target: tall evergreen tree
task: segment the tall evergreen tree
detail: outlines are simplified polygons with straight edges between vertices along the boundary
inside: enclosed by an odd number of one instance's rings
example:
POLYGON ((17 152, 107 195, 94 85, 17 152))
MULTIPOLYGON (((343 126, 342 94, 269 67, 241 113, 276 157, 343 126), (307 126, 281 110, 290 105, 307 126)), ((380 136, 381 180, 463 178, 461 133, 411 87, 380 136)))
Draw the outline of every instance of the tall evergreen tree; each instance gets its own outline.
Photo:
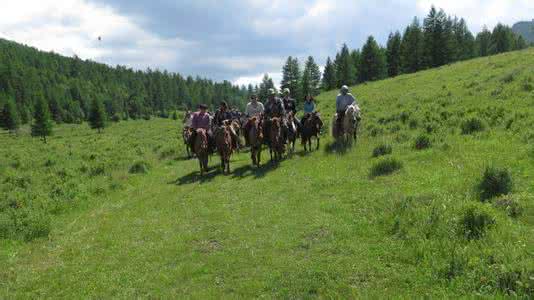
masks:
POLYGON ((300 92, 301 86, 300 88, 301 82, 301 76, 299 63, 297 58, 290 57, 286 61, 285 65, 283 66, 282 73, 281 89, 289 88, 290 92, 292 98, 299 99, 301 91, 300 92))
POLYGON ((46 144, 47 140, 47 136, 52 135, 52 130, 53 124, 50 118, 50 113, 48 105, 46 101, 42 95, 37 97, 37 102, 34 111, 34 121, 31 128, 31 135, 35 137, 40 137, 46 144))
POLYGON ((258 95, 261 101, 265 101, 268 97, 269 95, 268 90, 272 88, 276 90, 274 83, 272 79, 268 74, 264 74, 264 76, 261 83, 260 83, 258 95))
POLYGON ((98 133, 100 133, 102 129, 106 127, 106 113, 104 107, 104 106, 101 101, 94 97, 91 107, 89 115, 89 119, 88 119, 90 127, 93 129, 97 129, 98 133))
POLYGON ((361 57, 361 53, 359 49, 355 49, 351 51, 351 58, 354 68, 354 73, 353 78, 355 79, 355 83, 357 83, 359 79, 359 73, 361 57))
POLYGON ((453 25, 453 32, 454 36, 453 39, 456 49, 455 53, 454 60, 464 60, 469 59, 475 57, 476 53, 475 48, 475 39, 472 33, 470 32, 464 19, 462 17, 459 21, 455 18, 453 25))
POLYGON ((17 130, 19 128, 20 124, 20 117, 13 99, 8 99, 3 108, 0 112, 0 127, 13 132, 17 130))
POLYGON ((336 68, 332 61, 331 60, 328 56, 323 73, 322 82, 322 88, 326 90, 332 90, 337 88, 337 85, 336 68))
POLYGON ((305 96, 309 94, 314 96, 319 93, 319 87, 321 79, 321 74, 319 66, 315 62, 312 56, 309 56, 305 64, 305 67, 303 72, 302 81, 302 95, 305 96))
POLYGON ((361 54, 361 64, 359 73, 360 77, 360 82, 372 81, 382 79, 387 77, 387 68, 386 63, 385 52, 379 46, 373 36, 369 36, 365 45, 363 46, 361 54))
POLYGON ((490 51, 491 54, 497 54, 513 50, 513 46, 514 42, 512 29, 507 26, 500 23, 499 22, 494 29, 491 36, 490 51))
POLYGON ((484 26, 482 31, 481 32, 477 34, 475 45, 476 51, 477 56, 483 57, 488 56, 490 53, 491 37, 492 33, 488 30, 486 26, 484 26))
POLYGON ((401 57, 400 53, 401 47, 401 36, 398 30, 395 34, 391 33, 388 38, 387 45, 386 57, 387 61, 388 75, 390 77, 394 77, 400 74, 401 68, 401 57))
POLYGON ((352 85, 357 82, 354 77, 356 73, 350 52, 349 47, 344 43, 342 47, 336 58, 335 63, 336 69, 337 85, 337 89, 343 85, 352 85))
POLYGON ((424 20, 424 63, 427 68, 439 67, 449 62, 451 49, 450 48, 450 29, 453 27, 448 24, 447 17, 443 10, 437 11, 433 5, 428 15, 424 20))
POLYGON ((414 18, 413 22, 406 28, 402 39, 400 52, 401 54, 401 73, 411 73, 416 72, 423 69, 423 63, 424 41, 423 33, 421 27, 417 18, 414 18))

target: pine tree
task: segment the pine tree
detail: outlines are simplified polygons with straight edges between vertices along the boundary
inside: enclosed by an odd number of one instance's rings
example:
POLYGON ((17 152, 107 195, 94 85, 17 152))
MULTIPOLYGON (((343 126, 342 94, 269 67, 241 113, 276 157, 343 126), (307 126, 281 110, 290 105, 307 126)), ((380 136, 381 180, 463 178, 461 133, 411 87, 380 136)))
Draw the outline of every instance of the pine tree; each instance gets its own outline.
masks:
POLYGON ((35 137, 40 137, 46 144, 47 140, 46 137, 52 135, 52 130, 53 124, 51 120, 49 108, 43 96, 38 96, 37 102, 35 107, 34 116, 34 121, 31 128, 31 135, 35 137))
POLYGON ((102 129, 106 127, 106 114, 102 102, 100 101, 96 98, 95 97, 92 103, 89 115, 89 119, 88 119, 90 127, 93 129, 97 129, 98 133, 100 133, 102 129))
POLYGON ((424 37, 418 19, 414 18, 412 24, 407 27, 404 33, 401 44, 401 73, 411 73, 416 72, 423 69, 424 37))
POLYGON ((337 88, 336 68, 335 67, 330 58, 331 57, 328 57, 326 63, 323 73, 322 84, 323 89, 327 90, 332 90, 337 88))
POLYGON ((301 93, 300 88, 301 82, 301 76, 299 63, 297 58, 290 57, 286 61, 285 65, 283 66, 282 73, 281 89, 289 88, 291 97, 295 99, 299 99, 301 93))
POLYGON ((354 70, 353 78, 355 79, 355 83, 358 83, 359 75, 360 64, 361 58, 361 54, 359 49, 355 49, 351 51, 351 59, 354 67, 353 71, 354 70))
POLYGON ((345 44, 343 44, 342 48, 336 57, 335 64, 336 68, 337 86, 338 88, 344 85, 352 85, 357 82, 354 76, 356 73, 350 52, 349 47, 345 44))
POLYGON ((259 90, 258 94, 260 101, 264 101, 268 98, 269 94, 268 92, 271 88, 276 90, 273 80, 269 76, 268 74, 264 74, 264 76, 261 83, 260 82, 259 90))
POLYGON ((395 34, 391 33, 388 38, 386 55, 388 72, 388 77, 394 77, 400 74, 401 63, 400 59, 401 37, 400 33, 397 31, 395 34))
POLYGON ((319 87, 321 79, 321 73, 319 67, 315 62, 312 56, 309 56, 306 62, 302 78, 302 95, 305 96, 309 94, 314 96, 319 93, 319 87))
POLYGON ((15 104, 13 100, 12 99, 8 99, 7 103, 5 104, 3 108, 0 112, 0 127, 4 128, 12 132, 17 131, 20 125, 20 118, 15 104))
POLYGON ((361 54, 361 64, 359 73, 360 77, 360 82, 372 81, 381 79, 386 78, 387 74, 387 70, 385 54, 383 50, 379 47, 376 41, 373 36, 369 36, 365 45, 363 46, 361 54))
POLYGON ((450 36, 449 36, 451 27, 443 10, 437 11, 433 5, 428 15, 424 21, 424 61, 425 67, 430 68, 442 66, 450 61, 450 36))
POLYGON ((490 43, 490 54, 497 54, 513 50, 513 35, 512 31, 509 27, 500 23, 497 24, 492 33, 490 43))
POLYGON ((488 56, 490 53, 491 36, 491 32, 488 30, 486 26, 484 26, 482 31, 477 34, 475 45, 476 43, 475 49, 476 47, 476 54, 481 57, 488 56))
POLYGON ((453 37, 454 44, 453 49, 456 49, 455 53, 454 60, 464 60, 472 58, 475 56, 475 39, 473 35, 469 30, 464 19, 462 18, 458 21, 455 17, 453 24, 453 29, 454 39, 453 37))

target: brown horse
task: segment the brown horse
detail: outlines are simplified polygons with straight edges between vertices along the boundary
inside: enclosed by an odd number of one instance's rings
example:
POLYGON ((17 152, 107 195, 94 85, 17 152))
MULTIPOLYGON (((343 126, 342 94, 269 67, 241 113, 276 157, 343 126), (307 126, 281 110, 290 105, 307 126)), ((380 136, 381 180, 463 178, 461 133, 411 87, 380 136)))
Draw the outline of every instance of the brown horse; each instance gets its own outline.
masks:
POLYGON ((182 131, 182 136, 184 145, 186 149, 187 157, 190 158, 191 158, 193 150, 191 147, 191 145, 190 141, 193 131, 193 129, 189 127, 184 127, 182 131))
POLYGON ((205 129, 197 129, 193 145, 194 151, 199 161, 200 168, 200 172, 201 176, 208 171, 208 158, 209 152, 208 137, 207 133, 205 129))
POLYGON ((293 153, 295 149, 295 145, 298 135, 298 130, 297 125, 295 121, 295 117, 291 111, 288 115, 287 122, 287 140, 289 148, 288 151, 289 153, 293 153))
POLYGON ((312 137, 316 137, 317 143, 316 150, 318 150, 320 145, 320 133, 323 126, 323 121, 322 121, 318 112, 313 112, 308 116, 304 122, 302 131, 301 136, 302 145, 304 146, 304 151, 312 150, 312 137))
POLYGON ((221 158, 221 165, 223 173, 228 174, 230 173, 230 158, 233 152, 232 137, 230 131, 232 125, 230 121, 224 121, 223 125, 215 129, 215 139, 218 152, 221 158))
POLYGON ((273 152, 274 154, 274 160, 279 162, 282 158, 283 154, 285 150, 285 147, 282 134, 282 119, 275 117, 271 119, 270 132, 270 144, 269 142, 271 160, 273 160, 273 152))
POLYGON ((239 154, 240 148, 240 141, 239 141, 241 133, 242 133, 241 126, 240 122, 237 120, 233 120, 230 125, 237 138, 237 140, 235 141, 233 141, 233 147, 239 154))
POLYGON ((263 142, 263 134, 261 118, 254 116, 247 121, 243 128, 245 132, 246 138, 247 136, 247 141, 250 146, 251 157, 253 165, 259 167, 261 158, 261 149, 263 142))

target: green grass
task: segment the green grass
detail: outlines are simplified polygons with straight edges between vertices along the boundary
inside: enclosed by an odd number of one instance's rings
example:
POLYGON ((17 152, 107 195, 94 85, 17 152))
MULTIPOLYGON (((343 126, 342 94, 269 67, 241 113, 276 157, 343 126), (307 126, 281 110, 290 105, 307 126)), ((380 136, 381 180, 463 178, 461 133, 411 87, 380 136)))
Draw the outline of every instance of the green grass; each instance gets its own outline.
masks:
MULTIPOLYGON (((267 164, 258 170, 252 167, 247 152, 232 157, 232 175, 225 176, 215 170, 203 178, 198 177, 198 161, 185 160, 177 121, 163 119, 116 122, 99 135, 85 125, 59 126, 47 145, 29 137, 25 127, 17 137, 0 132, 0 222, 0 294, 0 298, 43 297, 81 298, 85 297, 276 298, 410 297, 428 295, 434 297, 532 295, 534 283, 534 202, 534 153, 533 142, 534 94, 523 86, 534 71, 534 50, 488 57, 352 88, 363 110, 363 122, 358 143, 351 149, 336 152, 328 137, 319 151, 304 155, 300 148, 294 156, 276 165, 267 164), (507 198, 481 202, 478 187, 488 165, 508 169, 514 186, 507 198), (391 145, 403 168, 386 176, 369 178, 369 170, 379 160, 370 156, 379 144, 391 145), (462 135, 462 122, 476 117, 485 125, 484 130, 462 135), (416 137, 427 135, 433 146, 419 152, 413 147, 416 137), (149 166, 144 173, 129 173, 140 165, 149 166), (521 213, 510 217, 510 208, 521 213)), ((330 121, 336 92, 326 92, 317 97, 321 113, 330 121)), ((215 168, 220 161, 214 156, 209 165, 215 168)))

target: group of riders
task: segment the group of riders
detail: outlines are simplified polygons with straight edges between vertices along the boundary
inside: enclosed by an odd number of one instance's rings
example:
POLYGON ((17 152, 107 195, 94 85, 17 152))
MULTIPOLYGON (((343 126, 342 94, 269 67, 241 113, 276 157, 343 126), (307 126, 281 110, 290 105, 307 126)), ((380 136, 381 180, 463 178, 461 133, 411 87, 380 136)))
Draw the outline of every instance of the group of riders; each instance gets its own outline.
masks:
MULTIPOLYGON (((275 89, 269 89, 267 98, 264 103, 260 102, 257 95, 252 95, 243 114, 236 109, 230 109, 225 101, 221 102, 219 107, 213 115, 208 110, 207 105, 203 104, 198 105, 198 112, 187 112, 184 119, 184 131, 192 133, 183 140, 192 150, 197 131, 202 128, 207 135, 209 152, 213 153, 216 149, 214 133, 217 128, 231 124, 238 124, 235 126, 228 126, 232 141, 232 147, 237 150, 242 146, 239 137, 239 130, 245 127, 250 120, 261 120, 263 137, 263 143, 269 146, 271 142, 269 136, 271 121, 275 118, 280 121, 282 142, 286 145, 291 142, 290 137, 296 137, 301 133, 307 120, 313 117, 320 119, 314 99, 311 95, 307 95, 303 104, 303 115, 299 120, 297 116, 297 102, 290 96, 291 90, 284 88, 280 99, 275 89)), ((356 123, 360 120, 359 107, 354 97, 349 91, 348 87, 344 85, 336 99, 336 113, 333 125, 333 134, 339 136, 344 129, 343 123, 348 108, 353 107, 357 112, 351 116, 350 122, 356 123)), ((249 146, 249 136, 243 133, 246 146, 249 146)))

